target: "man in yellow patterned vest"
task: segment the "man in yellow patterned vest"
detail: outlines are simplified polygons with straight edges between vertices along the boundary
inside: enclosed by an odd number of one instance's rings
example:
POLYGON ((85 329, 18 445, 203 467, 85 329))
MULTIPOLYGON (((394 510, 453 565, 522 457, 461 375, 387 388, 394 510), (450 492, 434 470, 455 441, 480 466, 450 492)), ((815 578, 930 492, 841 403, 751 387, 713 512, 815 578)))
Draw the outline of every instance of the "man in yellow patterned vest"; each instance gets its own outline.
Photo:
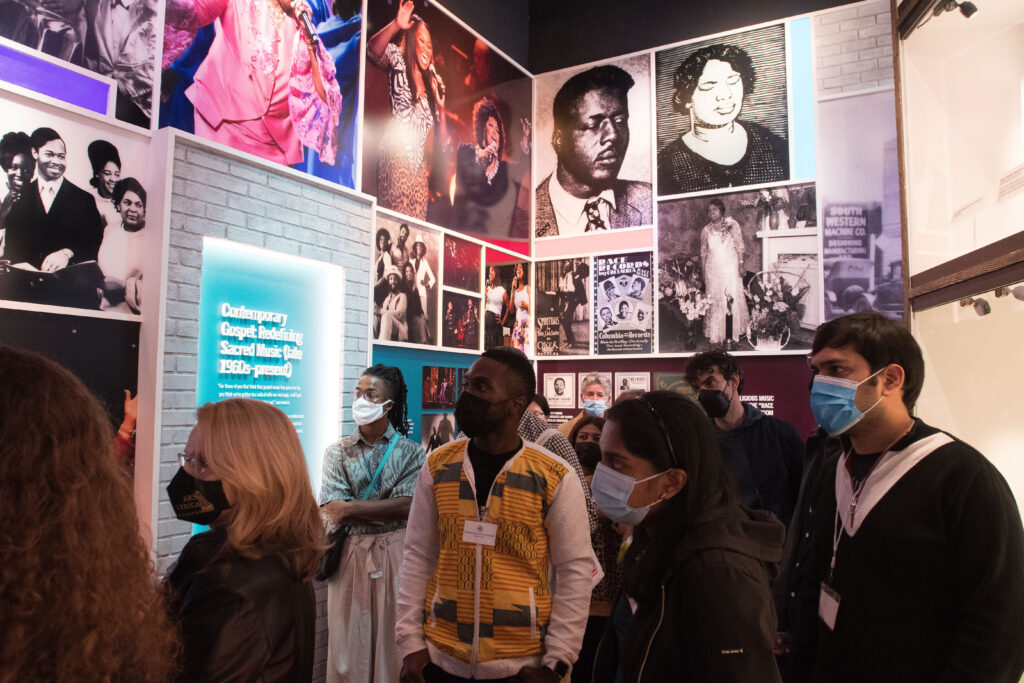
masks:
POLYGON ((532 364, 520 351, 508 347, 496 347, 485 351, 469 370, 456 410, 457 426, 470 438, 454 441, 432 452, 419 474, 405 542, 396 634, 399 650, 404 658, 401 683, 424 683, 480 680, 552 683, 565 677, 581 646, 595 570, 584 493, 578 477, 565 461, 538 445, 520 439, 516 428, 536 390, 532 364))

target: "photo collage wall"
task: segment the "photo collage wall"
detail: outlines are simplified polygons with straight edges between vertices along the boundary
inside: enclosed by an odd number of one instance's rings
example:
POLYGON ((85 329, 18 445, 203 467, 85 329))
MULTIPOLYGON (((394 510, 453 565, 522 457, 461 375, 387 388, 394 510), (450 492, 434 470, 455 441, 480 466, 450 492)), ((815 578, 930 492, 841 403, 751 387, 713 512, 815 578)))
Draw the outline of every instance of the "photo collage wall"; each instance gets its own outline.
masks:
POLYGON ((856 311, 873 309, 898 318, 903 312, 895 111, 888 5, 880 2, 865 2, 537 76, 535 95, 537 130, 534 242, 537 276, 537 357, 688 355, 718 347, 742 355, 806 353, 820 323, 856 311))
POLYGON ((803 353, 822 321, 867 308, 902 316, 899 189, 888 7, 883 1, 859 3, 536 76, 530 75, 436 2, 310 0, 311 35, 283 4, 165 2, 164 12, 151 0, 109 17, 88 3, 61 14, 18 0, 0 22, 0 35, 47 56, 113 79, 116 106, 102 119, 130 124, 80 130, 58 113, 14 95, 3 99, 5 134, 2 227, 7 232, 0 299, 137 317, 142 303, 142 260, 160 226, 146 226, 144 164, 152 131, 167 125, 376 197, 372 338, 377 343, 477 352, 495 344, 512 345, 539 359, 688 355, 719 346, 740 354, 803 353), (29 245, 22 237, 33 220, 22 196, 38 196, 42 186, 63 185, 57 213, 32 209, 50 223, 68 207, 83 228, 65 245, 56 226, 53 245, 29 245))

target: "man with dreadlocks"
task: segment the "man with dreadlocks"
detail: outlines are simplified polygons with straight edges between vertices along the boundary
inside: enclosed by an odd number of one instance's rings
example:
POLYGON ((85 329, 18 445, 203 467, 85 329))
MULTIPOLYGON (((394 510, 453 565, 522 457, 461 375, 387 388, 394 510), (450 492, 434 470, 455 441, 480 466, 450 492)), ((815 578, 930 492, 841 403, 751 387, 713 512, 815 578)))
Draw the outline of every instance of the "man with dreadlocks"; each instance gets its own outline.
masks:
POLYGON ((378 364, 365 370, 353 391, 352 414, 358 428, 328 448, 324 457, 323 480, 320 496, 321 509, 330 533, 342 525, 349 531, 339 563, 328 583, 328 622, 329 632, 327 681, 369 683, 398 681, 402 660, 397 651, 394 636, 399 579, 406 524, 418 474, 426 455, 421 445, 407 438, 407 387, 399 369, 378 364))

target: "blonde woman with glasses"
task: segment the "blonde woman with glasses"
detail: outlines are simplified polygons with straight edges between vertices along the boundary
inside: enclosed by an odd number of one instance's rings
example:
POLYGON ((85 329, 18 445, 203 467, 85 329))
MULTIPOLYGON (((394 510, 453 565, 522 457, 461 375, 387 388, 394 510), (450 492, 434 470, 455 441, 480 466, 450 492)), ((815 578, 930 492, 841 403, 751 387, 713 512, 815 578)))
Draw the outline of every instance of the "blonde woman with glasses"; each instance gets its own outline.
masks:
POLYGON ((312 491, 299 438, 289 418, 276 406, 250 399, 231 399, 203 406, 180 459, 181 468, 166 490, 178 518, 212 527, 191 538, 166 580, 171 597, 171 613, 180 625, 183 643, 181 680, 300 681, 312 678, 315 631, 315 601, 312 580, 325 544, 322 523, 312 491))

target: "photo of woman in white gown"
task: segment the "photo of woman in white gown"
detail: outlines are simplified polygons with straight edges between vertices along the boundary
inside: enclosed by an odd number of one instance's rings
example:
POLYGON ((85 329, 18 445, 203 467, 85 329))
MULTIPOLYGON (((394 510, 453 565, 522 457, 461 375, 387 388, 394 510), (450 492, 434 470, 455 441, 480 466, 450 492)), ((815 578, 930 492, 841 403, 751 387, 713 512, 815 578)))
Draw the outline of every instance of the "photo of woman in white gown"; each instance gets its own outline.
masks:
POLYGON ((704 335, 711 344, 736 344, 749 323, 749 314, 743 289, 742 274, 743 270, 744 244, 740 226, 733 218, 726 216, 724 202, 716 197, 709 201, 707 210, 709 222, 702 230, 700 238, 700 254, 706 297, 711 303, 704 320, 704 335), (727 331, 727 315, 731 310, 733 326, 727 331))

